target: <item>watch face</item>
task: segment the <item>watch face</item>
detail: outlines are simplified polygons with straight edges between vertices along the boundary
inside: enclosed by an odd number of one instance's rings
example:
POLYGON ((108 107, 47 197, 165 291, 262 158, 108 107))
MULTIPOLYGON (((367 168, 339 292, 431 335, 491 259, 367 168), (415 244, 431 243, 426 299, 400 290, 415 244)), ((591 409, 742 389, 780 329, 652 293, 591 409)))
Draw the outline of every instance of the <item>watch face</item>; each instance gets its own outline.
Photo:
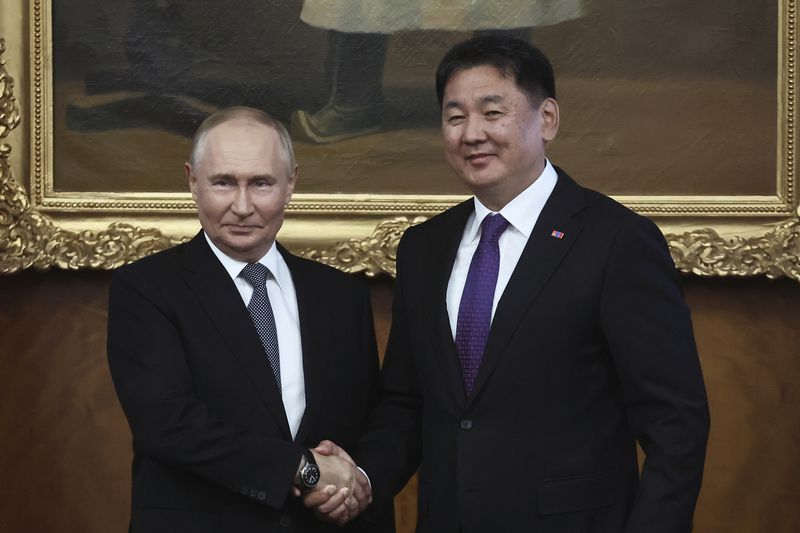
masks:
POLYGON ((306 487, 312 487, 316 486, 320 479, 320 471, 317 465, 309 463, 308 462, 303 469, 300 476, 303 483, 306 487))

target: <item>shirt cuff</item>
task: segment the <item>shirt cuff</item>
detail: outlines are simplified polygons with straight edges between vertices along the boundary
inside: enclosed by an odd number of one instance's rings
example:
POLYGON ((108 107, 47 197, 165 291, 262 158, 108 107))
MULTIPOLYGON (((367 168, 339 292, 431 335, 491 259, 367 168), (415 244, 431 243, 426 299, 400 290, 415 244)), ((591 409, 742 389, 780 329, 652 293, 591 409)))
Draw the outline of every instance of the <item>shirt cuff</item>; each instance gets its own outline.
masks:
POLYGON ((366 472, 360 467, 356 466, 356 467, 366 478, 367 479, 370 490, 371 492, 372 488, 372 487, 370 479, 366 472))

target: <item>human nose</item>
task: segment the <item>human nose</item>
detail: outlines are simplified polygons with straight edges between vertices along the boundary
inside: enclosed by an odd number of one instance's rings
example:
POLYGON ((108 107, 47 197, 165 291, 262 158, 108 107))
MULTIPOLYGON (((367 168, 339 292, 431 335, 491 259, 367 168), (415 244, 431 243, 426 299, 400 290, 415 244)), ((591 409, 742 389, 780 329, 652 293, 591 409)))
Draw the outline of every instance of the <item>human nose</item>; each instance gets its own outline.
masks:
POLYGON ((231 206, 231 211, 236 215, 240 217, 245 217, 251 214, 253 210, 252 204, 249 193, 246 187, 238 187, 236 190, 231 206))
POLYGON ((462 139, 465 144, 477 144, 486 140, 485 132, 482 121, 476 118, 469 118, 464 123, 464 128, 462 134, 462 139))

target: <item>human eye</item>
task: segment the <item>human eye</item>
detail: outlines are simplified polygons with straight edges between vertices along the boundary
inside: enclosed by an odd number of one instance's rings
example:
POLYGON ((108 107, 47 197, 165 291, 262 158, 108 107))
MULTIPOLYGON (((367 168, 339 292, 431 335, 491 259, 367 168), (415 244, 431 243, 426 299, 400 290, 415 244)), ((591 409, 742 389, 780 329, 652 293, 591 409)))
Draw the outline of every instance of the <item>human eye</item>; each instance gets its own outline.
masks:
POLYGON ((265 177, 266 178, 257 178, 251 182, 252 186, 260 190, 267 189, 273 185, 273 180, 269 179, 265 177))
POLYGON ((212 178, 211 183, 212 186, 216 188, 228 188, 232 185, 230 180, 228 180, 224 178, 212 178))
POLYGON ((495 109, 491 109, 484 112, 484 116, 490 119, 494 119, 498 118, 504 114, 499 110, 495 109))
POLYGON ((447 117, 447 123, 450 125, 457 125, 462 123, 465 119, 464 115, 458 114, 454 114, 447 117))

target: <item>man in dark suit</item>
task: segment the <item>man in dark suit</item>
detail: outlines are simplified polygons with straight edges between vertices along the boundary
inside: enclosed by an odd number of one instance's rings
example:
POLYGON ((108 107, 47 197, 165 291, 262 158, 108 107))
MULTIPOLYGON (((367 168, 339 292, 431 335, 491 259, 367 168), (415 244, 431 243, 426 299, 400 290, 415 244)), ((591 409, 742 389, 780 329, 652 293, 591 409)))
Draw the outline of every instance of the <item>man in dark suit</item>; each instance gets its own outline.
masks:
MULTIPOLYGON (((370 477, 376 500, 399 491, 419 466, 419 532, 688 533, 702 476, 709 421, 706 397, 689 315, 665 240, 655 224, 603 195, 582 187, 546 159, 544 146, 556 136, 560 120, 552 69, 544 54, 524 41, 501 37, 478 37, 455 46, 443 59, 436 73, 446 159, 475 197, 407 231, 399 244, 393 321, 382 373, 382 398, 353 456, 370 477), (637 441, 646 455, 641 474, 637 464, 637 441)), ((329 445, 327 452, 343 454, 342 449, 329 445)), ((317 495, 310 495, 307 503, 318 503, 317 495)))
MULTIPOLYGON (((115 273, 110 292, 108 342, 109 364, 116 389, 134 436, 131 532, 208 532, 327 531, 339 528, 318 520, 292 493, 322 491, 332 494, 330 519, 341 522, 356 515, 356 498, 369 499, 367 479, 345 461, 309 450, 309 446, 327 437, 354 446, 378 394, 378 362, 369 295, 364 283, 321 264, 292 256, 275 241, 298 175, 289 135, 281 124, 263 112, 247 108, 233 108, 212 114, 198 129, 186 173, 203 230, 189 242, 122 268, 115 273)), ((347 527, 355 531, 394 531, 393 512, 353 521, 347 527)))

